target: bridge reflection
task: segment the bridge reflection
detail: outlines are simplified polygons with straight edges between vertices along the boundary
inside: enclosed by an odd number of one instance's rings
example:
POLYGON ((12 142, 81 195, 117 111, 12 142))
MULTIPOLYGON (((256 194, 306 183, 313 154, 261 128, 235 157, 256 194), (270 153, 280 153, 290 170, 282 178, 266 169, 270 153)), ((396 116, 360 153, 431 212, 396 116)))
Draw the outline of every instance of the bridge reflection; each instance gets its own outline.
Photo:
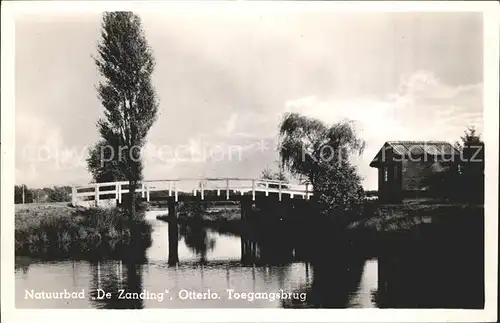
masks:
POLYGON ((278 245, 271 243, 264 243, 242 238, 241 241, 241 263, 245 265, 277 265, 290 263, 296 261, 295 254, 295 250, 292 246, 284 244, 278 245))
MULTIPOLYGON (((207 256, 216 246, 216 239, 208 234, 209 231, 201 225, 196 225, 176 224, 174 220, 169 223, 168 238, 168 265, 175 266, 179 264, 179 241, 182 239, 184 243, 197 257, 197 264, 208 264, 207 256)), ((285 241, 280 241, 278 239, 259 241, 245 237, 240 237, 241 253, 240 263, 244 265, 271 265, 286 264, 297 260, 295 248, 290 244, 285 241)))
MULTIPOLYGON (((460 239, 441 236, 435 237, 428 236, 428 242, 405 240, 398 244, 384 247, 375 258, 369 258, 347 243, 328 244, 317 242, 312 246, 316 251, 297 249, 293 239, 247 236, 239 237, 240 247, 239 258, 210 259, 210 253, 225 240, 218 240, 205 228, 199 226, 169 225, 167 264, 155 263, 156 273, 162 275, 163 284, 184 288, 187 280, 190 287, 202 289, 207 286, 222 288, 238 286, 244 286, 246 292, 260 290, 265 286, 271 285, 278 290, 285 287, 288 292, 307 294, 305 301, 289 299, 280 301, 280 306, 286 308, 338 308, 361 307, 398 308, 482 308, 484 304, 484 294, 483 255, 478 245, 479 239, 460 239), (179 260, 179 241, 190 250, 195 259, 179 260), (317 256, 307 258, 311 253, 317 256), (292 267, 295 272, 292 276, 292 267)), ((103 289, 112 293, 112 298, 92 301, 100 308, 144 308, 143 301, 137 299, 121 300, 117 298, 119 288, 131 292, 142 292, 145 272, 143 265, 118 262, 92 263, 92 290, 103 289)), ((228 303, 222 303, 221 307, 236 306, 228 303)))

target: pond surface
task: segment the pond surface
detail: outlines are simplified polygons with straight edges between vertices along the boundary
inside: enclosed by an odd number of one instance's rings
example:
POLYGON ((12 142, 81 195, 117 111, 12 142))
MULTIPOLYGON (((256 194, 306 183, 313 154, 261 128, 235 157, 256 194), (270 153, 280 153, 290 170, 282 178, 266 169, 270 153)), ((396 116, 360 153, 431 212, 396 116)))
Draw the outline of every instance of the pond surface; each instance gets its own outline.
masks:
MULTIPOLYGON (((411 285, 401 294, 401 289, 393 288, 387 277, 401 277, 401 267, 394 267, 389 258, 366 258, 355 254, 333 257, 329 264, 320 266, 297 260, 294 250, 286 251, 291 256, 277 264, 266 263, 264 255, 266 250, 235 235, 217 233, 212 230, 179 228, 178 253, 179 262, 173 266, 168 264, 169 254, 169 223, 156 219, 163 211, 149 211, 146 216, 153 226, 152 245, 147 252, 147 262, 143 264, 133 264, 112 260, 98 262, 70 261, 38 262, 28 258, 16 258, 15 283, 16 291, 15 300, 17 308, 185 308, 299 308, 309 307, 332 308, 409 307, 426 307, 422 300, 436 291, 430 290, 414 292, 416 284, 411 285), (421 298, 408 303, 401 302, 401 296, 415 294, 421 298), (378 273, 381 269, 387 273, 378 273)), ((404 281, 421 282, 421 275, 412 271, 404 281)), ((475 296, 474 303, 463 303, 469 308, 482 301, 475 296)), ((450 295, 457 292, 454 288, 446 287, 450 295)), ((444 302, 437 307, 449 307, 449 302, 444 302)), ((329 251, 326 247, 321 253, 328 257, 329 251)), ((435 283, 432 279, 424 277, 424 281, 435 283)), ((462 292, 471 292, 466 288, 461 288, 462 292)), ((447 294, 438 294, 446 298, 447 294)))

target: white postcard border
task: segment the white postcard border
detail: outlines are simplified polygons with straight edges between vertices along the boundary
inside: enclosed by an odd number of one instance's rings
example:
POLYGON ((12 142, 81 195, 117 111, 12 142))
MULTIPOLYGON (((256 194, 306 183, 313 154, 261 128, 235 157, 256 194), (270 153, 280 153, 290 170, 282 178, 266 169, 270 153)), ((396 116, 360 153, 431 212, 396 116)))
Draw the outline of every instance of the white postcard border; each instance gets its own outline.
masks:
POLYGON ((141 2, 125 1, 45 1, 2 2, 1 20, 2 44, 1 107, 1 258, 1 302, 2 322, 52 321, 56 320, 78 322, 117 320, 124 322, 152 321, 191 322, 207 321, 228 322, 301 322, 305 321, 326 322, 413 322, 417 321, 434 322, 446 321, 465 322, 483 322, 496 320, 497 306, 498 181, 499 59, 499 25, 500 10, 497 2, 362 2, 222 2, 175 2, 145 1, 141 2), (468 11, 483 12, 484 22, 484 139, 486 146, 485 239, 485 260, 486 301, 484 310, 452 310, 430 309, 395 310, 389 309, 341 309, 323 310, 254 309, 166 310, 19 310, 14 309, 14 207, 13 203, 15 134, 14 69, 15 55, 14 20, 17 15, 29 13, 33 14, 114 10, 155 11, 164 9, 187 12, 198 10, 318 10, 375 12, 394 11, 468 11))

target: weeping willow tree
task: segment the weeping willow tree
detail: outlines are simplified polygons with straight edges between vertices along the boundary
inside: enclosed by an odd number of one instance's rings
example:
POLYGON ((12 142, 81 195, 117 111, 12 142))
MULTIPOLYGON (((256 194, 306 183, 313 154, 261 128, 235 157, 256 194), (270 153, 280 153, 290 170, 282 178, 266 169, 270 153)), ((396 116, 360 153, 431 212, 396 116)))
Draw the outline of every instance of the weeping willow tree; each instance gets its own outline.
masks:
POLYGON ((136 189, 137 183, 142 177, 141 149, 145 143, 147 134, 157 117, 158 103, 151 79, 155 63, 151 48, 148 44, 142 26, 140 18, 132 12, 108 12, 103 15, 102 25, 101 40, 97 47, 98 55, 94 60, 103 78, 97 88, 99 98, 104 109, 104 117, 98 120, 97 124, 102 140, 94 149, 107 145, 112 151, 112 162, 101 153, 100 159, 109 162, 97 165, 92 153, 88 162, 88 166, 92 173, 98 176, 103 174, 98 168, 106 166, 103 170, 106 176, 123 177, 129 181, 129 208, 131 215, 135 215, 136 201, 136 189))
POLYGON ((365 144, 359 137, 352 121, 341 121, 332 125, 328 125, 319 120, 301 115, 297 113, 286 113, 279 127, 279 137, 278 150, 281 162, 292 175, 300 180, 309 182, 313 185, 314 195, 324 212, 329 213, 348 209, 354 204, 358 203, 363 197, 363 189, 361 185, 361 178, 358 174, 355 166, 351 164, 350 157, 362 154, 365 144))

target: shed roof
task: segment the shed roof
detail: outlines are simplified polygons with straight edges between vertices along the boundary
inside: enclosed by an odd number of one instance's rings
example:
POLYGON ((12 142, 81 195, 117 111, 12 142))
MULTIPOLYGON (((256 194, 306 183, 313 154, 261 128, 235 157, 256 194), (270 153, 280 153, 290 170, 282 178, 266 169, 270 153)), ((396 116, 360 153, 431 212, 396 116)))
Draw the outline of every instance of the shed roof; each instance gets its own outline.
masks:
POLYGON ((369 165, 374 168, 378 163, 384 149, 392 148, 393 153, 399 156, 404 157, 417 157, 425 155, 436 156, 445 156, 456 155, 460 154, 458 150, 453 147, 449 142, 443 141, 387 141, 383 146, 369 165))

